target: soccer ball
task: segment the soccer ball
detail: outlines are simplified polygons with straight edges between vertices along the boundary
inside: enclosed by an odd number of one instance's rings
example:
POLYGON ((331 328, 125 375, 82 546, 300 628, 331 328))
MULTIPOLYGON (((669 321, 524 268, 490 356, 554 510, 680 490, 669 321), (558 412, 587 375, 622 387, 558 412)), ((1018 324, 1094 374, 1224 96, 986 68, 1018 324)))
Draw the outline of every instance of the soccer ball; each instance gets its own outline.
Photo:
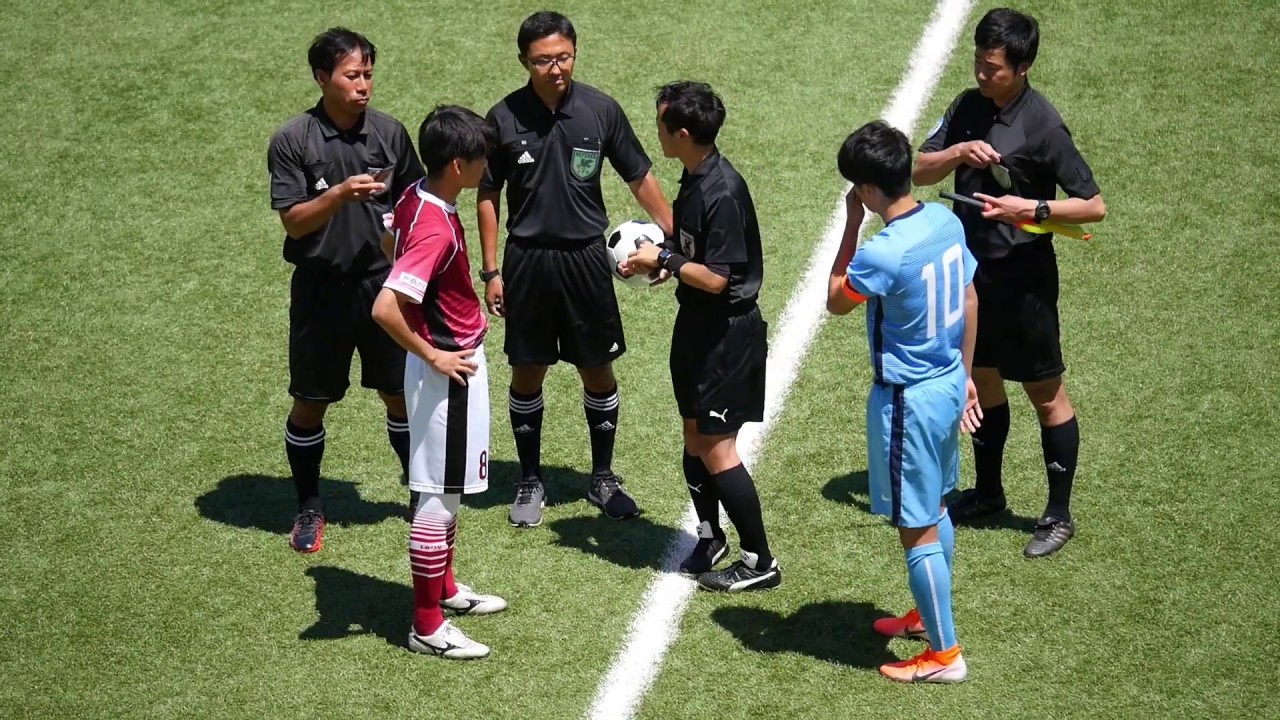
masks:
POLYGON ((612 270, 615 279, 628 284, 637 285, 650 285, 657 280, 657 272, 650 275, 634 275, 624 278, 618 271, 618 264, 626 261, 630 254, 637 249, 638 244, 644 237, 655 243, 661 243, 664 239, 664 235, 660 227, 653 223, 630 220, 618 225, 607 238, 606 245, 613 263, 612 270))

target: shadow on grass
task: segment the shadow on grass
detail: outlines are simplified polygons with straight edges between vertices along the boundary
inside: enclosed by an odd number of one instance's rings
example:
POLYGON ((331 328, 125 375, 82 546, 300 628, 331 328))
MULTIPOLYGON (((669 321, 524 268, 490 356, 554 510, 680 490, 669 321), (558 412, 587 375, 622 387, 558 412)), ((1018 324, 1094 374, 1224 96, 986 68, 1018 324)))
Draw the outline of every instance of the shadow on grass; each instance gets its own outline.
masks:
POLYGON ((832 664, 860 668, 877 668, 884 663, 898 661, 897 657, 888 651, 889 639, 874 632, 871 625, 876 619, 892 616, 868 603, 856 603, 844 601, 827 601, 805 605, 787 618, 773 611, 747 607, 719 607, 711 613, 711 618, 739 640, 746 649, 762 653, 798 653, 832 664))
POLYGON ((831 501, 856 507, 866 513, 871 514, 871 509, 869 501, 869 478, 867 470, 861 470, 831 479, 822 490, 822 496, 831 501))
POLYGON ((572 548, 622 567, 637 569, 660 569, 665 551, 678 531, 674 528, 654 523, 643 516, 619 521, 609 519, 601 514, 590 517, 578 517, 559 519, 549 523, 548 528, 557 535, 554 544, 561 547, 572 548))
MULTIPOLYGON (((195 499, 194 504, 201 516, 233 527, 256 529, 278 534, 289 534, 297 511, 297 499, 292 478, 254 474, 241 474, 223 478, 216 487, 195 499)), ((393 517, 404 518, 407 512, 407 491, 404 503, 372 502, 361 498, 357 482, 322 478, 320 484, 320 494, 324 503, 326 522, 342 525, 361 525, 376 524, 393 517)))
POLYGON ((306 574, 315 580, 315 601, 318 620, 298 635, 301 640, 334 640, 362 634, 373 634, 394 645, 405 647, 412 620, 413 606, 413 591, 409 586, 391 582, 336 567, 318 566, 307 569, 306 574))
MULTIPOLYGON (((518 462, 506 460, 498 460, 488 463, 488 489, 483 493, 465 496, 463 501, 466 506, 477 509, 487 509, 510 506, 515 497, 515 486, 521 478, 521 468, 518 462)), ((590 486, 591 475, 574 469, 557 466, 543 466, 542 473, 547 489, 547 506, 559 505, 585 500, 590 486)))
MULTIPOLYGON (((832 478, 822 490, 823 497, 831 501, 852 506, 869 515, 871 514, 869 479, 867 471, 863 470, 832 478)), ((976 519, 964 524, 964 527, 982 530, 1012 530, 1029 534, 1034 530, 1037 518, 1018 515, 1007 510, 976 519)), ((961 496, 957 490, 944 499, 949 504, 961 496)))

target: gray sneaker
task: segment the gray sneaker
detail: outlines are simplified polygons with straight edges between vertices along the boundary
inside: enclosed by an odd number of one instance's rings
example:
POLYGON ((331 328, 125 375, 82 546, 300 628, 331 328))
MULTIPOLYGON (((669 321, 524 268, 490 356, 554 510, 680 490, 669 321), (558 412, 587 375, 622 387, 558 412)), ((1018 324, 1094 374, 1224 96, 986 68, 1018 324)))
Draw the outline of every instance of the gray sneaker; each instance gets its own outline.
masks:
POLYGON ((545 506, 546 491, 544 481, 538 476, 523 479, 516 484, 516 497, 509 513, 508 521, 511 526, 521 528, 538 527, 542 522, 542 511, 545 506))

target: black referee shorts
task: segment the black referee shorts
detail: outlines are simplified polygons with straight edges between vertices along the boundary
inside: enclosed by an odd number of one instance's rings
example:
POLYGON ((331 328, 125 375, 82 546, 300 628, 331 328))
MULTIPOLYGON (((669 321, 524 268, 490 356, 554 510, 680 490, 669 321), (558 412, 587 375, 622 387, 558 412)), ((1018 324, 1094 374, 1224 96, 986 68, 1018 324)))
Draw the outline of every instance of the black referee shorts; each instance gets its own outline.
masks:
POLYGON ((298 267, 294 272, 291 285, 289 344, 290 395, 299 399, 317 402, 332 403, 342 400, 348 387, 353 353, 358 350, 361 361, 361 385, 388 394, 402 394, 404 386, 405 351, 371 318, 373 304, 390 270, 367 278, 350 278, 298 267))
POLYGON ((602 239, 581 243, 530 241, 508 238, 503 261, 505 328, 504 350, 510 365, 552 365, 561 360, 580 368, 595 368, 611 362, 623 354, 626 348, 612 274, 612 264, 602 239))
POLYGON ((727 435, 735 433, 747 422, 763 421, 767 354, 768 349, 767 326, 757 306, 740 315, 726 316, 720 311, 690 307, 681 307, 674 325, 669 363, 675 397, 682 418, 696 420, 697 431, 704 435, 727 435))
POLYGON ((973 284, 979 300, 978 329, 973 366, 983 368, 997 368, 1004 379, 1024 383, 1048 379, 1062 375, 1065 371, 1061 350, 1058 307, 1059 278, 1055 252, 1050 244, 1020 246, 1004 258, 979 261, 973 284))

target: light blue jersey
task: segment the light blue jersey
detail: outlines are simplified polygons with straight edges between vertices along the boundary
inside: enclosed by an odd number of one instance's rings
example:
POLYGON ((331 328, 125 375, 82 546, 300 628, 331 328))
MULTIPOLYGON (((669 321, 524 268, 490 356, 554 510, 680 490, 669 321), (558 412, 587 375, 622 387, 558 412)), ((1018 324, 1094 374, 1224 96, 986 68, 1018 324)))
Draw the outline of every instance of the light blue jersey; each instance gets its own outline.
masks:
POLYGON ((964 330, 965 288, 972 280, 978 263, 967 249, 963 226, 951 210, 937 203, 923 203, 899 216, 857 250, 847 270, 849 286, 868 298, 867 312, 868 337, 876 382, 894 385, 912 385, 950 373, 962 367, 961 346, 964 330))
POLYGON ((948 208, 930 202, 899 216, 857 250, 848 270, 848 285, 868 299, 867 320, 869 341, 876 382, 868 396, 867 411, 868 470, 873 513, 887 515, 896 527, 921 528, 939 523, 942 498, 959 482, 959 424, 966 397, 966 380, 961 352, 965 321, 965 289, 976 271, 976 261, 967 249, 962 224, 948 208))

